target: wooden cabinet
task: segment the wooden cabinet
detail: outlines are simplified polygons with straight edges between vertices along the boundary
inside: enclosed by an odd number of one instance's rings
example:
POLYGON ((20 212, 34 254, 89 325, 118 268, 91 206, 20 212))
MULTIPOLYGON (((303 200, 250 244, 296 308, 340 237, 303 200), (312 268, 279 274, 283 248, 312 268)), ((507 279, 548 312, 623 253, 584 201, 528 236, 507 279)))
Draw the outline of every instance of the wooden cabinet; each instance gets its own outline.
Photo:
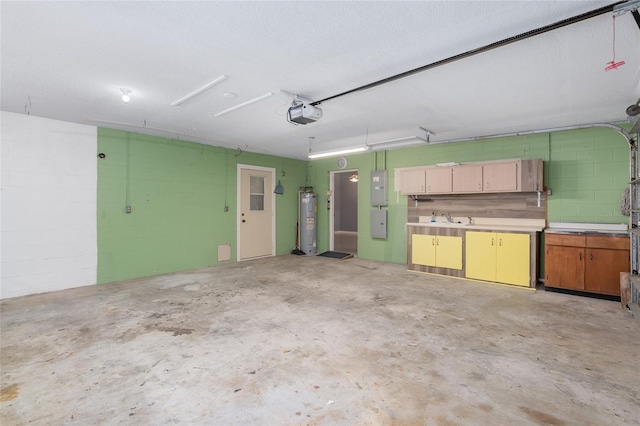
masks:
POLYGON ((629 238, 624 236, 580 235, 556 234, 545 234, 545 286, 611 295, 619 295, 619 272, 629 272, 629 238))
POLYGON ((483 167, 483 181, 484 185, 483 190, 489 192, 502 192, 509 191, 513 192, 518 191, 520 178, 518 171, 519 161, 512 161, 514 162, 502 163, 488 164, 483 167))
POLYGON ((451 167, 436 167, 434 168, 426 168, 426 194, 435 194, 452 193, 452 171, 451 167))
POLYGON ((462 237, 413 234, 411 237, 412 240, 411 251, 412 264, 436 267, 462 270, 462 237))
POLYGON ((543 159, 534 159, 526 160, 517 159, 465 164, 445 167, 432 166, 415 168, 399 169, 399 188, 401 193, 405 195, 434 194, 444 194, 453 193, 458 194, 483 192, 488 193, 511 192, 534 192, 543 190, 543 159))
POLYGON ((405 169, 400 171, 399 176, 400 183, 399 188, 402 195, 411 195, 426 194, 426 169, 405 169))
POLYGON ((452 188, 454 193, 468 193, 483 192, 483 165, 462 165, 452 168, 452 188))
POLYGON ((466 260, 466 277, 470 278, 524 286, 530 286, 530 238, 528 234, 481 232, 468 231, 465 236, 466 242, 465 256, 466 260))
POLYGON ((532 160, 514 160, 485 164, 483 169, 484 192, 530 192, 543 190, 543 180, 542 169, 543 163, 541 159, 536 159, 532 160))

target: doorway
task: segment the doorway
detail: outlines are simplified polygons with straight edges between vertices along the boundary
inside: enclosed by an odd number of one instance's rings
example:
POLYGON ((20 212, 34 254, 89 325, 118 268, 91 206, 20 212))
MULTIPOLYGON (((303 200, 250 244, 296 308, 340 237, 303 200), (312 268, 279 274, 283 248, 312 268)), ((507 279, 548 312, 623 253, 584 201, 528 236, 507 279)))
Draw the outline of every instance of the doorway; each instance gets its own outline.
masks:
POLYGON ((357 255, 358 237, 358 169, 330 173, 331 208, 330 221, 330 250, 357 255))
POLYGON ((238 196, 237 203, 238 208, 237 227, 237 257, 238 261, 270 256, 275 256, 275 196, 274 191, 275 169, 248 165, 237 164, 237 192, 238 196))

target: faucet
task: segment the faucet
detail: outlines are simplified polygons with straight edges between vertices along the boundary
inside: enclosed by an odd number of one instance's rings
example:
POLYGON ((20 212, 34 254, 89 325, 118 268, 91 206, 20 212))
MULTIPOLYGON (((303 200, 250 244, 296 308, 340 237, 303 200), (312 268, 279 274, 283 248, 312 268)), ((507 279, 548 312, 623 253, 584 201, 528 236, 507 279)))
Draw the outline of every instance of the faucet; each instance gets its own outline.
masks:
POLYGON ((451 215, 448 213, 443 213, 442 216, 446 217, 448 223, 453 223, 453 221, 451 215))

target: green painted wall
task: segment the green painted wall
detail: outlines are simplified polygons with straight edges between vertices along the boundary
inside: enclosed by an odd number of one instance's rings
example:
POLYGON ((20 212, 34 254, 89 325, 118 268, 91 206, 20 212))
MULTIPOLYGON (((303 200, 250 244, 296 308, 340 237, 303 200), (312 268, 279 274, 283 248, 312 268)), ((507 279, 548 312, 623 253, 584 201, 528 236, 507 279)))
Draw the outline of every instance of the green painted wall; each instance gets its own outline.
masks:
POLYGON ((285 194, 276 196, 276 254, 289 253, 295 244, 298 188, 307 184, 307 162, 232 150, 176 140, 100 128, 98 132, 98 152, 106 153, 106 158, 98 161, 97 219, 98 223, 98 283, 103 283, 213 265, 217 263, 217 245, 231 244, 232 261, 236 260, 236 197, 237 163, 276 168, 276 176, 285 188, 285 194), (132 206, 132 214, 125 214, 126 205, 132 206), (229 212, 223 211, 226 204, 229 212))
MULTIPOLYGON (((318 196, 318 252, 329 248, 329 214, 326 195, 329 188, 329 171, 338 171, 335 158, 307 162, 239 151, 109 129, 98 129, 98 151, 107 154, 106 159, 98 161, 98 282, 103 283, 213 265, 217 264, 217 245, 231 244, 232 261, 236 261, 236 195, 237 163, 274 168, 285 189, 285 194, 276 196, 276 254, 288 254, 295 245, 298 187, 312 185, 318 196), (125 214, 125 205, 132 205, 132 214, 125 214)), ((390 151, 348 156, 348 169, 357 169, 361 177, 358 186, 359 258, 399 263, 406 263, 406 197, 394 192, 393 168, 433 164, 452 161, 467 162, 514 158, 542 158, 545 162, 545 185, 554 191, 548 200, 548 221, 626 223, 628 219, 619 212, 620 197, 629 179, 629 148, 623 137, 609 129, 592 129, 460 143, 427 145, 390 151), (369 173, 373 170, 388 169, 388 239, 370 239, 369 173)))
MULTIPOLYGON (((358 169, 361 178, 358 184, 359 197, 358 206, 358 257, 382 261, 406 263, 406 233, 405 229, 407 197, 394 193, 393 168, 435 164, 446 162, 468 162, 515 158, 542 158, 544 162, 545 185, 554 191, 548 199, 547 221, 580 222, 627 223, 628 219, 620 213, 619 205, 622 194, 629 180, 629 145, 622 136, 610 129, 589 129, 467 142, 427 145, 390 151, 386 152, 370 153, 348 156, 348 169, 358 169), (384 169, 385 163, 389 178, 388 189, 388 238, 384 240, 370 239, 369 173, 376 168, 376 160, 378 169, 384 169)), ((329 185, 329 171, 339 171, 336 165, 336 158, 311 161, 309 165, 311 182, 319 195, 318 242, 319 252, 328 249, 329 239, 329 217, 326 195, 329 185)))

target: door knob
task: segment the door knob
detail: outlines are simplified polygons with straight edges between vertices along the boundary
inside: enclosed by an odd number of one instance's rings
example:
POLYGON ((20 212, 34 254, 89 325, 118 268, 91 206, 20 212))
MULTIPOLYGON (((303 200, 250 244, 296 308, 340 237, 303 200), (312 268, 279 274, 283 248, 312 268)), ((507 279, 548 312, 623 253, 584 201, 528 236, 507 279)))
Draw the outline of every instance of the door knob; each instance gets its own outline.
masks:
POLYGON ((244 219, 241 221, 244 223, 247 221, 244 219))

